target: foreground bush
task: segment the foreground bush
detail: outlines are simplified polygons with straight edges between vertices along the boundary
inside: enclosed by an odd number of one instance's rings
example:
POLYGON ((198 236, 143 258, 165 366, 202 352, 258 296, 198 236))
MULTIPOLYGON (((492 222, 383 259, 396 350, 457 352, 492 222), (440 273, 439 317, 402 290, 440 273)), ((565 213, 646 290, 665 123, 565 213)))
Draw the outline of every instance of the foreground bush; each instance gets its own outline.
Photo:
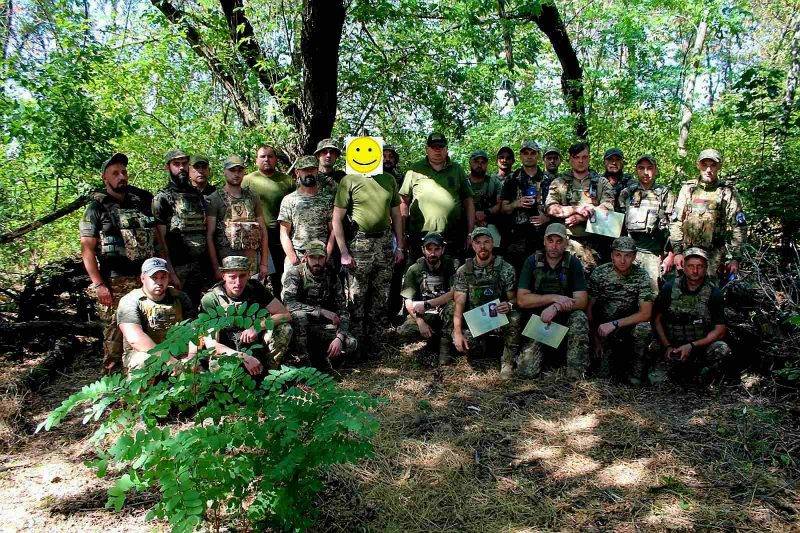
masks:
POLYGON ((187 353, 189 342, 197 342, 204 334, 232 325, 262 329, 270 326, 266 311, 244 305, 225 309, 173 327, 164 343, 154 348, 145 368, 126 378, 118 374, 102 378, 66 399, 37 429, 49 429, 59 424, 71 411, 85 406, 83 423, 103 419, 93 438, 99 459, 90 463, 102 478, 110 466, 124 473, 109 490, 108 506, 120 511, 129 490, 157 490, 161 497, 147 517, 167 518, 176 532, 196 529, 207 516, 217 528, 221 521, 245 520, 254 525, 304 529, 313 522, 315 494, 323 488, 321 477, 326 466, 355 461, 372 453, 371 439, 379 425, 368 411, 380 402, 370 396, 338 387, 331 377, 311 368, 284 367, 272 371, 257 385, 234 356, 218 358, 219 369, 201 372, 188 370, 211 354, 205 348, 183 365, 185 371, 176 374, 168 363, 171 355, 180 357, 187 353), (175 413, 195 413, 185 423, 175 422, 175 413))

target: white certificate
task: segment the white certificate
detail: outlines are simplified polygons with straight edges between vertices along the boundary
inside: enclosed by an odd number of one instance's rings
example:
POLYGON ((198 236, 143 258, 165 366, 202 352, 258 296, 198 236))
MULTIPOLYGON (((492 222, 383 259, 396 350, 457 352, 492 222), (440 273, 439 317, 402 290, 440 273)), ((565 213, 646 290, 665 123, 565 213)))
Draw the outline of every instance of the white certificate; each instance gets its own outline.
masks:
POLYGON ((601 235, 609 237, 615 238, 620 237, 625 215, 614 211, 607 211, 603 209, 595 209, 593 215, 587 220, 586 227, 587 232, 601 235))
POLYGON ((497 329, 509 323, 508 319, 505 314, 496 312, 492 313, 490 307, 495 308, 500 302, 498 298, 492 301, 482 305, 464 313, 463 316, 473 337, 477 337, 485 333, 497 329))
POLYGON ((545 324, 541 321, 540 317, 536 315, 532 315, 522 333, 524 335, 553 348, 558 348, 567 332, 569 328, 557 323, 553 322, 549 324, 545 324))

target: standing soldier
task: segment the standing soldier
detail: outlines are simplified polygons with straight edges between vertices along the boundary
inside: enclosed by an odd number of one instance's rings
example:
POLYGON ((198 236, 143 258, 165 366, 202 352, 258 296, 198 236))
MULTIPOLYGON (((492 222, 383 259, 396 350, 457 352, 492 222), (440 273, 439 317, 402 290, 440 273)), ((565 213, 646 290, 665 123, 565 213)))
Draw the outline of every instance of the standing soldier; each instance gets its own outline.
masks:
POLYGON ((122 335, 117 326, 115 312, 120 299, 128 292, 140 286, 140 269, 143 261, 154 254, 154 243, 155 223, 152 217, 152 195, 147 191, 128 185, 128 156, 116 152, 101 166, 101 174, 105 189, 94 193, 79 224, 81 251, 84 266, 92 284, 87 291, 98 299, 98 317, 103 325, 103 368, 107 374, 122 368, 122 335))
POLYGON ((500 211, 500 193, 502 186, 497 178, 487 175, 488 161, 488 154, 482 150, 477 150, 470 155, 470 174, 468 178, 472 193, 475 210, 475 226, 487 226, 491 223, 496 228, 497 217, 500 211))
POLYGON ((724 298, 719 288, 706 276, 708 262, 706 252, 698 248, 690 248, 684 254, 684 275, 666 283, 656 298, 654 326, 664 352, 663 359, 671 372, 679 378, 699 377, 707 381, 723 376, 732 352, 724 339, 727 333, 724 310, 724 298))
POLYGON ((633 184, 635 180, 633 176, 624 172, 625 159, 622 150, 616 147, 606 150, 604 157, 604 163, 605 169, 604 176, 613 190, 614 198, 614 207, 616 210, 620 206, 619 199, 621 192, 626 188, 633 184))
POLYGON ((203 196, 207 196, 216 191, 216 186, 210 183, 209 178, 211 172, 208 157, 201 155, 194 155, 190 158, 189 171, 189 180, 192 186, 200 192, 203 196))
POLYGON ((511 176, 513 170, 513 166, 515 162, 515 155, 513 150, 508 146, 503 146, 497 151, 496 160, 498 168, 497 179, 502 183, 511 176))
POLYGON ((388 305, 393 263, 398 264, 404 260, 403 252, 398 245, 393 253, 392 228, 397 242, 402 243, 403 232, 400 211, 400 200, 393 177, 384 173, 369 177, 358 174, 346 175, 338 185, 333 211, 333 230, 341 255, 340 264, 347 269, 347 297, 351 308, 352 332, 358 341, 363 355, 374 346, 366 342, 378 343, 388 327, 388 305), (344 221, 347 214, 351 215, 355 229, 354 237, 348 242, 345 236, 344 221))
POLYGON ((325 242, 314 240, 305 244, 305 250, 302 262, 288 267, 285 275, 282 298, 285 305, 291 313, 294 333, 293 338, 298 352, 303 356, 308 356, 312 362, 317 360, 319 354, 323 353, 325 360, 329 363, 344 354, 356 354, 358 344, 356 338, 349 333, 350 316, 340 279, 334 268, 328 262, 325 242))
POLYGON ((399 155, 395 148, 391 145, 386 144, 383 148, 383 168, 385 172, 393 176, 397 182, 398 190, 402 184, 403 176, 400 172, 398 167, 399 161, 399 155))
POLYGON ((627 232, 637 245, 637 253, 635 263, 643 267, 650 277, 653 290, 658 291, 658 280, 662 272, 667 273, 672 268, 674 253, 667 250, 669 221, 674 207, 674 197, 668 187, 656 183, 658 170, 655 158, 646 154, 636 161, 636 169, 638 180, 623 190, 619 198, 620 209, 625 213, 625 221, 627 232))
POLYGON ((335 169, 335 163, 341 155, 341 151, 331 138, 320 140, 314 153, 318 161, 318 177, 321 189, 329 191, 332 196, 336 194, 337 185, 346 174, 344 171, 335 169))
POLYGON ((245 256, 250 262, 251 273, 257 273, 261 280, 265 280, 268 273, 268 263, 269 253, 266 228, 259 199, 250 189, 241 187, 245 169, 243 160, 238 156, 230 156, 224 161, 223 168, 226 184, 208 197, 207 230, 207 243, 214 279, 221 280, 222 276, 219 266, 222 259, 230 255, 245 256))
POLYGON ((543 158, 545 166, 545 175, 550 183, 558 177, 558 171, 562 161, 561 153, 557 148, 551 147, 544 152, 543 158))
POLYGON ((167 262, 172 278, 172 284, 177 288, 183 290, 195 305, 199 305, 199 299, 211 275, 209 264, 205 233, 206 202, 203 194, 191 184, 189 177, 189 157, 180 150, 172 150, 166 154, 165 168, 169 176, 169 183, 156 194, 153 201, 152 211, 156 222, 157 235, 162 251, 161 255, 167 262))
POLYGON ((267 238, 269 249, 269 253, 275 272, 271 276, 271 283, 276 292, 280 293, 280 279, 283 271, 284 253, 281 243, 279 225, 277 219, 280 205, 282 200, 295 186, 294 180, 289 176, 277 170, 278 157, 276 149, 270 145, 263 145, 258 147, 255 161, 257 170, 245 176, 242 182, 242 187, 249 187, 251 191, 255 193, 260 201, 267 230, 267 238))
POLYGON ((548 215, 559 219, 566 225, 570 238, 570 251, 580 259, 586 271, 590 273, 597 264, 598 256, 597 251, 598 243, 607 238, 586 233, 586 222, 598 207, 612 212, 614 208, 613 189, 605 178, 589 169, 589 145, 583 141, 569 147, 569 162, 571 170, 553 181, 550 186, 546 204, 548 215))
POLYGON ((650 320, 655 296, 647 272, 640 266, 633 264, 637 250, 635 242, 629 237, 619 237, 612 242, 612 261, 599 266, 590 274, 588 286, 591 298, 590 307, 590 316, 601 357, 603 373, 607 367, 612 377, 627 380, 630 384, 637 385, 643 383, 645 368, 645 358, 651 338, 650 320))
MULTIPOLYGON (((589 325, 587 316, 588 296, 583 266, 577 258, 567 252, 568 238, 566 228, 561 223, 552 223, 545 229, 544 252, 531 255, 526 261, 522 269, 517 292, 517 302, 520 309, 539 310, 542 323, 549 324, 553 322, 569 327, 566 337, 566 359, 568 376, 577 379, 584 377, 589 365, 589 325)), ((538 375, 542 367, 543 355, 551 350, 534 339, 523 339, 517 370, 524 375, 531 377, 538 375)))
MULTIPOLYGON (((459 164, 450 160, 447 147, 447 139, 440 133, 431 133, 427 139, 425 158, 411 165, 405 176, 400 192, 403 204, 403 215, 409 217, 407 230, 412 243, 421 242, 422 237, 429 232, 439 232, 450 245, 451 253, 457 257, 461 256, 466 244, 464 228, 470 233, 474 226, 475 210, 471 190, 465 172, 459 164)), ((415 245, 409 250, 414 261, 419 255, 415 245)))
POLYGON ((410 266, 404 276, 401 294, 405 302, 405 308, 408 313, 407 320, 396 330, 401 342, 413 342, 421 339, 439 341, 439 364, 443 365, 451 363, 451 340, 449 335, 442 333, 446 323, 445 311, 446 305, 453 299, 452 284, 457 265, 456 261, 448 256, 444 255, 445 243, 441 235, 437 233, 430 233, 423 238, 422 247, 423 256, 410 266))
POLYGON ((504 214, 511 216, 511 224, 509 238, 505 246, 507 260, 513 265, 516 271, 520 271, 525 260, 533 251, 541 247, 543 240, 543 231, 550 218, 545 212, 544 204, 550 184, 538 165, 540 149, 535 141, 527 141, 522 144, 520 151, 522 166, 503 184, 502 199, 502 209, 504 214))
POLYGON ((711 149, 701 151, 697 159, 697 167, 700 172, 700 178, 683 183, 676 202, 670 227, 670 241, 675 252, 675 267, 683 268, 684 257, 683 250, 690 247, 699 247, 706 251, 708 258, 708 272, 711 279, 716 279, 723 265, 726 273, 734 275, 738 272, 743 242, 746 235, 746 221, 738 194, 732 186, 719 180, 718 174, 722 164, 722 158, 718 151, 711 149))
POLYGON ((466 325, 463 315, 466 312, 498 298, 501 302, 496 307, 497 312, 507 316, 510 323, 499 330, 503 337, 504 347, 501 357, 500 378, 506 380, 513 376, 513 361, 519 346, 520 324, 519 314, 513 310, 516 296, 515 283, 515 273, 513 267, 501 258, 493 255, 493 237, 487 228, 478 227, 474 229, 470 236, 475 257, 466 259, 465 263, 456 272, 453 283, 453 292, 454 304, 452 334, 453 343, 458 351, 469 355, 478 352, 485 352, 487 337, 474 338, 466 325))

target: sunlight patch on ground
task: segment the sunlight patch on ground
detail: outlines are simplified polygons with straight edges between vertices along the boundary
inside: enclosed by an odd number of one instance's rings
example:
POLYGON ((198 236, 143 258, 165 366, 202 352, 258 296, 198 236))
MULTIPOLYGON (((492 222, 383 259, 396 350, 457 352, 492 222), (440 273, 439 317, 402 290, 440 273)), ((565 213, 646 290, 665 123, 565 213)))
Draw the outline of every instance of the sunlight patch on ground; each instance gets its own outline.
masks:
POLYGON ((592 414, 578 416, 563 420, 560 429, 567 433, 572 433, 590 430, 596 428, 600 422, 596 414, 592 413, 592 414))
POLYGON ((466 452, 446 444, 430 442, 424 442, 416 440, 406 440, 402 446, 405 453, 398 460, 403 466, 431 471, 448 470, 454 470, 472 463, 472 460, 466 452))
POLYGON ((565 436, 565 441, 567 445, 574 450, 579 451, 586 451, 596 447, 602 443, 602 439, 598 436, 593 434, 573 434, 565 436))
POLYGON ((516 462, 527 462, 544 459, 551 459, 562 456, 565 453, 563 447, 559 446, 546 445, 537 440, 529 439, 524 439, 517 447, 517 458, 516 462))
POLYGON ((544 461, 546 465, 552 472, 553 477, 560 480, 573 478, 590 474, 598 470, 602 466, 597 461, 583 454, 574 453, 555 459, 548 459, 544 461))
POLYGON ((650 480, 650 475, 649 468, 651 460, 647 458, 631 461, 619 461, 609 466, 602 469, 597 475, 597 479, 602 486, 613 487, 636 487, 648 484, 650 480))
POLYGON ((653 508, 650 514, 644 518, 644 522, 652 526, 656 526, 668 529, 690 529, 694 525, 690 515, 692 504, 685 500, 681 500, 677 501, 671 498, 670 501, 661 501, 654 503, 653 508))
POLYGON ((406 378, 402 378, 397 381, 395 385, 395 390, 400 391, 411 393, 420 394, 424 393, 428 383, 418 379, 406 378))
POLYGON ((537 435, 543 433, 554 436, 560 434, 561 425, 557 421, 548 420, 538 417, 532 417, 520 428, 522 432, 529 434, 537 435))

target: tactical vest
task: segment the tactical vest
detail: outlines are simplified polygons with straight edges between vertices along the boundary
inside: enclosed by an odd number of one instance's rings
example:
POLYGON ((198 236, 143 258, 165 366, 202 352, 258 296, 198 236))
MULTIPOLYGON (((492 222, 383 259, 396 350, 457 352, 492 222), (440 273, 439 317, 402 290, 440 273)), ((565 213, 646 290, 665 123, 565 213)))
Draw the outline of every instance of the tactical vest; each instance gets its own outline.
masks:
POLYGON ((550 182, 537 166, 537 173, 533 178, 529 176, 520 168, 512 174, 512 178, 517 179, 516 195, 515 200, 519 200, 522 196, 528 196, 528 187, 535 187, 536 191, 535 195, 536 197, 535 205, 530 208, 519 208, 514 210, 514 223, 518 225, 526 224, 530 224, 530 215, 544 213, 544 206, 550 182), (538 183, 533 179, 537 176, 541 178, 538 183))
MULTIPOLYGON (((583 198, 584 192, 581 181, 580 187, 576 188, 574 187, 576 180, 573 175, 570 173, 564 176, 564 178, 568 183, 568 192, 567 199, 568 205, 576 206, 580 204, 583 198)), ((598 194, 599 180, 600 176, 596 172, 590 171, 589 178, 589 186, 588 195, 593 205, 599 205, 598 194)))
POLYGON ((144 315, 147 321, 147 333, 156 344, 161 343, 166 337, 167 331, 174 325, 183 320, 183 310, 178 290, 168 286, 171 303, 156 302, 147 297, 142 289, 137 289, 137 293, 136 297, 139 302, 139 308, 144 315))
POLYGON ((506 301, 506 296, 503 290, 499 274, 498 267, 504 261, 499 257, 495 257, 492 264, 491 268, 487 269, 487 275, 478 278, 474 271, 474 258, 468 258, 465 262, 465 276, 469 289, 467 293, 467 309, 473 309, 496 299, 506 301))
POLYGON ((206 248, 205 203, 201 193, 183 193, 173 192, 174 204, 173 214, 170 223, 170 230, 179 232, 181 239, 185 245, 189 256, 194 257, 204 256, 206 248))
POLYGON ((626 212, 625 222, 628 232, 639 233, 651 233, 657 229, 664 229, 661 224, 665 219, 666 201, 669 192, 667 188, 662 186, 655 187, 649 191, 642 189, 638 183, 626 188, 630 199, 626 212), (647 194, 651 191, 655 194, 647 194))
POLYGON ((424 258, 419 258, 417 262, 421 267, 422 273, 422 277, 419 288, 422 300, 428 300, 436 298, 446 293, 450 290, 451 278, 454 272, 445 265, 444 258, 442 258, 441 266, 438 272, 434 272, 430 271, 424 258))
POLYGON ((571 258, 569 252, 565 252, 561 261, 557 268, 552 271, 555 276, 551 275, 546 275, 544 270, 545 264, 545 254, 540 251, 528 258, 531 268, 534 282, 531 293, 540 294, 556 294, 572 296, 568 291, 568 270, 571 258))
POLYGON ((681 288, 679 280, 675 280, 671 293, 671 304, 664 314, 665 323, 669 340, 675 346, 698 340, 706 336, 712 329, 709 301, 713 290, 713 285, 707 279, 696 294, 685 294, 681 288))
POLYGON ((713 191, 706 191, 701 189, 696 198, 695 193, 699 186, 695 183, 689 186, 687 204, 684 209, 685 214, 682 224, 684 248, 695 246, 707 249, 719 243, 722 239, 725 226, 725 212, 727 204, 732 193, 730 187, 722 183, 713 191))
POLYGON ((101 228, 100 235, 100 253, 107 257, 125 257, 132 261, 141 261, 154 255, 154 232, 155 222, 153 218, 146 215, 135 209, 123 209, 117 203, 106 204, 100 198, 101 205, 105 206, 110 216, 109 223, 101 228))
POLYGON ((300 272, 303 283, 303 289, 305 293, 306 301, 305 303, 309 305, 315 305, 326 308, 331 306, 333 298, 332 290, 333 284, 331 277, 331 272, 327 267, 321 277, 315 277, 311 272, 307 265, 303 264, 300 272))
POLYGON ((249 193, 249 189, 243 189, 241 198, 235 198, 223 191, 222 196, 227 208, 224 220, 224 230, 228 245, 233 250, 256 250, 260 248, 261 230, 256 218, 253 199, 249 193))

